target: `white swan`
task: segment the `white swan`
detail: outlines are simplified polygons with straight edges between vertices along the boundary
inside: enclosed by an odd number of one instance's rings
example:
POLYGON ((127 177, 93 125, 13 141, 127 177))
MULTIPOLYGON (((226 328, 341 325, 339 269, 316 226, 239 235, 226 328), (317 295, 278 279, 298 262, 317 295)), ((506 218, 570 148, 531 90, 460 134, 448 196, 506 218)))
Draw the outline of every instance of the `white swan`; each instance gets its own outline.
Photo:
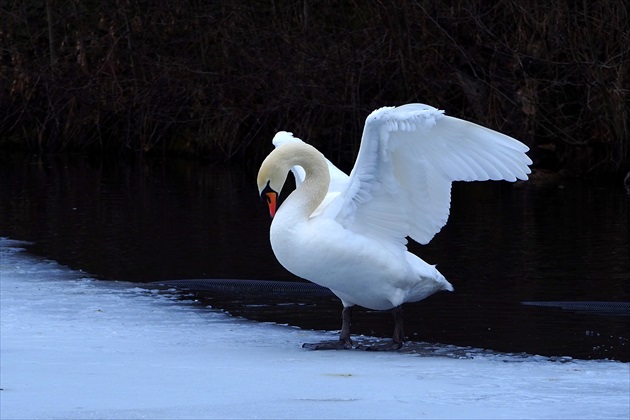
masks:
POLYGON ((273 221, 270 230, 271 246, 278 261, 288 270, 296 275, 328 288, 341 299, 344 308, 342 314, 343 323, 339 341, 303 345, 313 349, 330 349, 351 348, 350 327, 352 306, 357 305, 376 310, 394 309, 395 329, 392 343, 378 348, 397 349, 403 345, 402 304, 421 300, 440 290, 452 291, 453 287, 434 267, 406 250, 407 236, 424 245, 446 224, 449 213, 451 183, 455 181, 496 180, 526 180, 531 161, 525 153, 529 148, 510 137, 472 123, 443 115, 443 111, 423 104, 409 104, 398 107, 387 107, 376 110, 367 117, 357 161, 349 177, 338 169, 313 147, 285 132, 278 133, 273 140, 276 147, 261 164, 257 181, 260 194, 266 196, 273 221), (294 173, 297 187, 276 211, 277 198, 291 169, 294 173))

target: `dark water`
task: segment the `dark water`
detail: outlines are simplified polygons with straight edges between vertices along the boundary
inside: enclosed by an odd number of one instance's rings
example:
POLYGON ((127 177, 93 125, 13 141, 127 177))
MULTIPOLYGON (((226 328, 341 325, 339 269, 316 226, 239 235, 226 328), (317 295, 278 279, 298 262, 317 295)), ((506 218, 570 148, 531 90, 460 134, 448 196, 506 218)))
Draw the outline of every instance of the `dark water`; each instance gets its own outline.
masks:
MULTIPOLYGON (((527 305, 521 302, 561 301, 566 302, 630 302, 630 199, 620 186, 589 184, 577 181, 564 184, 563 188, 516 188, 500 183, 455 184, 450 222, 428 246, 411 245, 411 250, 438 267, 455 287, 455 293, 439 293, 420 303, 405 305, 406 334, 412 340, 486 348, 500 351, 586 358, 607 358, 630 361, 630 313, 607 313, 527 305)), ((277 263, 268 244, 269 219, 265 204, 258 199, 254 180, 256 168, 224 167, 177 160, 104 161, 81 157, 0 156, 0 236, 32 241, 31 251, 102 279, 150 282, 172 279, 224 278, 229 279, 297 280, 277 263)), ((340 302, 325 296, 272 296, 262 293, 199 292, 194 298, 237 315, 316 329, 337 330, 340 326, 340 302)), ((389 313, 355 310, 354 333, 389 337, 393 327, 389 313)))

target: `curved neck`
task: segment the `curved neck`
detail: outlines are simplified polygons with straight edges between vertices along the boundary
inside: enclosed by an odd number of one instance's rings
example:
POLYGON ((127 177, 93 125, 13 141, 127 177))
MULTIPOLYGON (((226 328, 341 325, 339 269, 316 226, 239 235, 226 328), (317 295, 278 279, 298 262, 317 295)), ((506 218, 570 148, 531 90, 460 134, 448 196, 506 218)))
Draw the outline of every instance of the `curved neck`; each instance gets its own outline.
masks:
POLYGON ((291 193, 279 209, 276 217, 290 218, 299 221, 307 220, 324 199, 328 191, 330 180, 330 176, 327 164, 322 154, 310 145, 301 144, 297 147, 286 151, 291 152, 286 161, 289 167, 296 166, 301 166, 305 172, 305 179, 301 186, 291 193))

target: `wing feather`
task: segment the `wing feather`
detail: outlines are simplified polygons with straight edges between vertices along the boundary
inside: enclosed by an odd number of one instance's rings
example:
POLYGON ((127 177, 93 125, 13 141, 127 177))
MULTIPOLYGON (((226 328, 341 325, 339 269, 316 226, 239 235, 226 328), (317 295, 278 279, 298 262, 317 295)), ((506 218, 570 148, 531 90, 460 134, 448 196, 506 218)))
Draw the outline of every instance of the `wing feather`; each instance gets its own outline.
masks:
POLYGON ((525 153, 529 149, 513 138, 469 122, 443 115, 443 111, 421 104, 409 104, 395 108, 389 107, 376 110, 367 118, 360 149, 356 163, 344 188, 337 198, 338 202, 333 216, 345 227, 354 231, 380 240, 395 247, 405 246, 407 236, 426 245, 446 223, 450 212, 451 187, 452 181, 505 180, 527 179, 531 162, 525 153))

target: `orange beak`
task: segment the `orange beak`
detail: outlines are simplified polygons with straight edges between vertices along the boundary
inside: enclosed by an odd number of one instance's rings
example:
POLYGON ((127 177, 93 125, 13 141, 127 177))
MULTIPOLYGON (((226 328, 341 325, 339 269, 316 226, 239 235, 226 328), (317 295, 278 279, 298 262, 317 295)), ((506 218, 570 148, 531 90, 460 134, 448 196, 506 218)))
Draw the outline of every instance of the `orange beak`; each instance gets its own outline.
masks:
POLYGON ((266 198, 269 209, 269 212, 272 219, 275 215, 277 207, 277 193, 273 191, 270 191, 265 193, 266 198))

